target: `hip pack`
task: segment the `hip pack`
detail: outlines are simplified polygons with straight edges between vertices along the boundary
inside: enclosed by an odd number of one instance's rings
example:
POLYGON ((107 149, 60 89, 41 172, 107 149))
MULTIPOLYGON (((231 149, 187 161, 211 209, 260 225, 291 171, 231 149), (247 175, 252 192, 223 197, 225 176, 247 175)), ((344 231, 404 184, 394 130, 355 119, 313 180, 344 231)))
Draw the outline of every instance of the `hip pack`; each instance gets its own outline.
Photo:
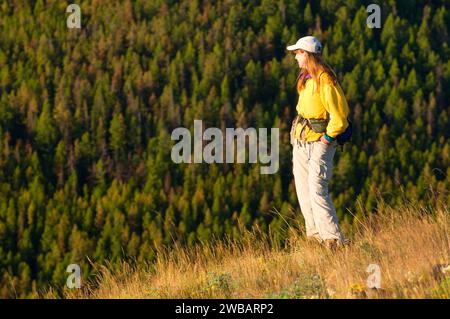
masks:
MULTIPOLYGON (((291 144, 293 143, 296 125, 299 123, 303 124, 303 131, 305 124, 310 127, 310 129, 316 133, 325 133, 328 125, 329 120, 329 116, 327 113, 327 119, 304 118, 299 115, 297 115, 293 122, 291 130, 291 144)), ((350 140, 352 135, 352 123, 347 116, 348 126, 344 132, 336 136, 337 144, 342 145, 350 140)))

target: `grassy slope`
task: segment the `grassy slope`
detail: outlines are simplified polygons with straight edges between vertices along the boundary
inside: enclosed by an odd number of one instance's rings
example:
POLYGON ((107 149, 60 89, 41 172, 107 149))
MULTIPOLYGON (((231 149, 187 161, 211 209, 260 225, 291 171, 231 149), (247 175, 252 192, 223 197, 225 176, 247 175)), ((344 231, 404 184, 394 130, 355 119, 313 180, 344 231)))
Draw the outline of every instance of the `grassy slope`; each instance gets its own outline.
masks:
MULTIPOLYGON (((240 243, 229 241, 199 245, 193 249, 177 249, 163 253, 155 263, 137 268, 124 263, 119 270, 110 271, 107 266, 99 267, 96 284, 77 291, 66 291, 66 298, 281 298, 450 298, 450 269, 433 271, 433 266, 450 262, 450 217, 447 209, 429 212, 422 208, 408 206, 398 209, 382 206, 378 213, 360 221, 353 231, 351 244, 335 254, 318 245, 305 240, 302 230, 289 229, 288 245, 282 249, 273 244, 269 237, 256 230, 245 233, 240 243), (369 264, 378 264, 381 270, 381 290, 368 289, 366 283, 369 275, 366 271, 369 264)), ((52 297, 52 293, 48 292, 45 297, 52 297)))

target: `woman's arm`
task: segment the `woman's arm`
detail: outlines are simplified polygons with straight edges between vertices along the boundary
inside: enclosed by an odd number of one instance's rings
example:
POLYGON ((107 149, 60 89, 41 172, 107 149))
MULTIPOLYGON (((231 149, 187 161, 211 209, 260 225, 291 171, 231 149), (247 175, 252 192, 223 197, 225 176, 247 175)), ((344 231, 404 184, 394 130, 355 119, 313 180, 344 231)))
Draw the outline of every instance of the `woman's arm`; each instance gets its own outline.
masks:
POLYGON ((349 114, 349 107, 341 87, 338 83, 334 84, 328 79, 325 79, 324 84, 320 89, 320 96, 323 104, 330 117, 326 132, 323 137, 330 142, 334 140, 336 136, 344 132, 348 125, 347 118, 349 114))

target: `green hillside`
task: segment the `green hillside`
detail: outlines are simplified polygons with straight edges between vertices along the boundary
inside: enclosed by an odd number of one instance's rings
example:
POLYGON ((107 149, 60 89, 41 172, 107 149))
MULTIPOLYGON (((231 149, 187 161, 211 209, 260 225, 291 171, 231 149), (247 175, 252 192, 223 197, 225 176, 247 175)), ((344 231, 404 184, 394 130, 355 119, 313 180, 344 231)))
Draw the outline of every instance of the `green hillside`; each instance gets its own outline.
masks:
POLYGON ((66 1, 48 1, 2 0, 0 7, 0 297, 35 297, 50 285, 63 289, 68 275, 66 269, 69 264, 79 264, 85 280, 92 272, 93 264, 153 261, 159 249, 177 244, 189 246, 216 238, 239 236, 239 226, 257 226, 263 231, 271 230, 281 245, 286 238, 286 222, 302 221, 292 175, 292 148, 289 142, 289 132, 297 101, 295 82, 298 72, 297 62, 284 48, 306 34, 316 35, 324 43, 324 58, 335 69, 351 108, 354 131, 352 141, 336 153, 330 193, 344 229, 349 233, 358 218, 376 210, 379 198, 394 207, 405 202, 435 210, 449 205, 450 144, 449 140, 450 94, 449 1, 381 1, 382 25, 380 29, 368 29, 366 6, 373 1, 302 0, 258 1, 130 1, 77 1, 81 8, 81 29, 67 29, 66 1), (171 131, 180 126, 193 130, 194 119, 201 119, 206 127, 280 128, 280 170, 274 175, 260 175, 260 164, 175 164, 171 159, 171 131))

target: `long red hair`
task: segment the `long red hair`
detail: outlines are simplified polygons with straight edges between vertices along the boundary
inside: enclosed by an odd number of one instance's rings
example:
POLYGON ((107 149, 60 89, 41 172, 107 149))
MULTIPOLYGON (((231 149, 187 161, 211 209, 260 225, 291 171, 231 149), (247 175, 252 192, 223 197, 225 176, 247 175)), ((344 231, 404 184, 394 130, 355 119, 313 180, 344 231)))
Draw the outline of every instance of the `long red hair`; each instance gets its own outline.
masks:
POLYGON ((331 67, 324 61, 322 55, 315 53, 311 53, 307 51, 303 51, 307 53, 306 64, 306 68, 302 68, 298 77, 297 84, 297 91, 302 90, 305 86, 307 78, 308 73, 312 78, 312 79, 316 85, 316 88, 320 88, 319 82, 320 80, 320 74, 324 73, 328 74, 332 80, 333 84, 337 84, 337 77, 335 73, 331 67))

